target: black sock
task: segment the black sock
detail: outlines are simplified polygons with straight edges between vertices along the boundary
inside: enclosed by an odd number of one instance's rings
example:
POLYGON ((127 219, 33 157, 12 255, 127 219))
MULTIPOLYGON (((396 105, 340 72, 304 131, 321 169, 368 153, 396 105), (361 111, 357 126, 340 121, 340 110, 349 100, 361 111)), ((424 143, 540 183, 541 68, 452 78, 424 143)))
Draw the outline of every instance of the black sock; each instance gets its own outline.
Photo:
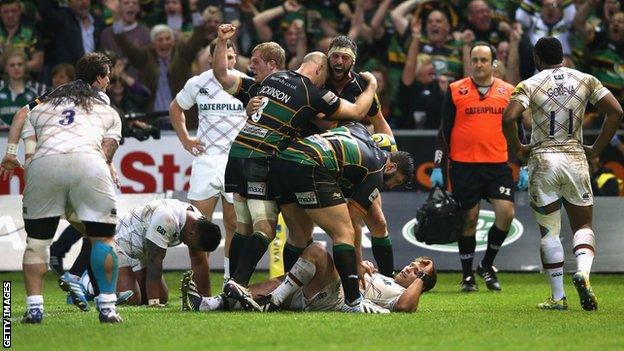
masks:
POLYGON ((231 241, 229 251, 229 262, 230 266, 229 271, 230 276, 232 276, 236 270, 240 256, 241 250, 248 238, 249 237, 235 232, 231 241))
POLYGON ((355 250, 354 246, 346 244, 333 245, 333 257, 336 268, 340 276, 346 301, 349 305, 362 296, 359 290, 359 282, 357 272, 355 250))
POLYGON ((484 256, 481 262, 481 266, 485 268, 490 268, 493 264, 495 258, 506 237, 507 237, 508 231, 503 231, 498 228, 493 224, 488 232, 488 245, 484 256))
POLYGON ((473 274, 472 267, 473 260, 476 246, 476 239, 474 235, 468 237, 464 236, 460 236, 458 243, 461 264, 462 266, 463 276, 465 277, 469 276, 473 274))
POLYGON ((64 271, 63 264, 63 259, 66 254, 77 241, 82 238, 82 234, 72 226, 68 226, 62 233, 58 239, 51 245, 50 250, 50 266, 58 275, 62 275, 64 271))
POLYGON ((296 247, 288 243, 286 243, 284 247, 283 254, 283 259, 284 273, 289 272, 305 249, 305 248, 296 247))
POLYGON ((80 278, 86 269, 87 271, 90 264, 91 248, 91 244, 89 239, 85 237, 82 244, 81 250, 69 271, 69 273, 78 276, 80 278))
POLYGON ((374 258, 378 266, 379 273, 389 277, 393 275, 394 266, 393 265, 393 256, 392 243, 389 236, 381 238, 371 237, 372 245, 372 250, 374 258))
POLYGON ((267 250, 269 243, 269 241, 266 236, 258 232, 254 232, 245 243, 241 250, 236 270, 232 276, 232 279, 239 284, 247 285, 253 273, 258 262, 267 250))

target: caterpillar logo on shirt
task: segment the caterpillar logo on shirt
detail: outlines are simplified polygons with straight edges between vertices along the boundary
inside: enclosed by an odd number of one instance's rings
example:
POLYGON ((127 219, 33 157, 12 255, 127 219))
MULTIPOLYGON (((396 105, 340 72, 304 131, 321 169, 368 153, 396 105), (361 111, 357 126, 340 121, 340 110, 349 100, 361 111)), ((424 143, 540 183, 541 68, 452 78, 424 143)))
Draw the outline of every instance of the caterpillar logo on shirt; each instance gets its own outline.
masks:
POLYGON ((242 104, 214 103, 205 103, 203 104, 199 104, 199 109, 202 111, 219 111, 223 110, 234 111, 241 111, 244 109, 242 104))

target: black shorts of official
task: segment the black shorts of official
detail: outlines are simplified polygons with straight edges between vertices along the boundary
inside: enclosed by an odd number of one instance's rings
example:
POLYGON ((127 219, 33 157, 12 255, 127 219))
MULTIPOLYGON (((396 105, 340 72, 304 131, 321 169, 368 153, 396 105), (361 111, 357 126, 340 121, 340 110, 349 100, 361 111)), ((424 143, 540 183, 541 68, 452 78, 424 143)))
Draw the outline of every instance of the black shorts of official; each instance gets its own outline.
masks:
POLYGON ((279 205, 297 203, 299 208, 308 209, 329 207, 341 204, 346 202, 342 192, 335 179, 325 167, 299 164, 299 163, 276 158, 273 162, 271 175, 271 179, 276 200, 279 205))
POLYGON ((506 163, 466 163, 451 161, 450 172, 450 179, 452 187, 452 194, 459 203, 462 210, 467 210, 473 207, 482 199, 500 199, 514 201, 514 194, 515 184, 513 180, 511 170, 506 163))
POLYGON ((225 172, 225 191, 238 194, 248 199, 269 200, 274 200, 274 193, 269 181, 269 175, 273 158, 269 157, 241 158, 229 157, 225 172))

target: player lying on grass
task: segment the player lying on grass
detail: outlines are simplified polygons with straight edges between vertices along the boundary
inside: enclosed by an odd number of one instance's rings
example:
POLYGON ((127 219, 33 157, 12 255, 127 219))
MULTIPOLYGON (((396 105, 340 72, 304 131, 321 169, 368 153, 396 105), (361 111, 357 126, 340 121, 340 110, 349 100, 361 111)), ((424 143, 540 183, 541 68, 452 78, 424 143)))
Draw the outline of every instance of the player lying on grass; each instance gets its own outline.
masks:
MULTIPOLYGON (((314 242, 306 248, 287 275, 260 283, 250 285, 249 289, 256 303, 260 305, 263 311, 289 310, 296 311, 342 311, 345 301, 340 276, 334 266, 333 259, 323 246, 314 242)), ((432 259, 425 257, 419 257, 401 270, 393 279, 378 273, 371 262, 363 260, 362 265, 367 272, 364 277, 364 282, 360 282, 360 293, 374 304, 364 305, 372 310, 368 313, 416 312, 421 294, 433 288, 436 284, 437 276, 432 259)), ((220 311, 241 309, 241 304, 222 295, 211 297, 204 297, 199 294, 192 279, 192 270, 184 274, 181 288, 183 309, 197 311, 220 311)))
MULTIPOLYGON (((168 298, 168 290, 162 275, 163 271, 162 265, 168 247, 176 246, 183 243, 193 250, 202 251, 214 251, 218 246, 221 240, 220 228, 205 218, 197 208, 187 203, 172 199, 159 199, 137 207, 119 218, 117 226, 115 240, 119 262, 119 274, 117 286, 118 291, 132 290, 135 295, 127 302, 131 304, 145 304, 159 306, 167 302, 168 298)), ((81 301, 86 307, 87 303, 88 289, 77 276, 67 277, 67 273, 63 278, 71 280, 71 284, 77 288, 70 291, 74 300, 81 301)))

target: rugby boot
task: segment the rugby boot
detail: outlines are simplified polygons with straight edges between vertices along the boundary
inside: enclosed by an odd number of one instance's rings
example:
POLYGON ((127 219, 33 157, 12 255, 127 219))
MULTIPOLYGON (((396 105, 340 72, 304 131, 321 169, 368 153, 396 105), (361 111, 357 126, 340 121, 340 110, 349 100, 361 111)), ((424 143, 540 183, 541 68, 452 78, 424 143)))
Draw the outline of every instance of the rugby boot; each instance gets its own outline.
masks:
POLYGON ((578 270, 573 276, 573 283, 579 295, 581 305, 584 310, 589 311, 597 310, 598 306, 596 297, 592 289, 590 284, 589 277, 584 273, 578 270))

